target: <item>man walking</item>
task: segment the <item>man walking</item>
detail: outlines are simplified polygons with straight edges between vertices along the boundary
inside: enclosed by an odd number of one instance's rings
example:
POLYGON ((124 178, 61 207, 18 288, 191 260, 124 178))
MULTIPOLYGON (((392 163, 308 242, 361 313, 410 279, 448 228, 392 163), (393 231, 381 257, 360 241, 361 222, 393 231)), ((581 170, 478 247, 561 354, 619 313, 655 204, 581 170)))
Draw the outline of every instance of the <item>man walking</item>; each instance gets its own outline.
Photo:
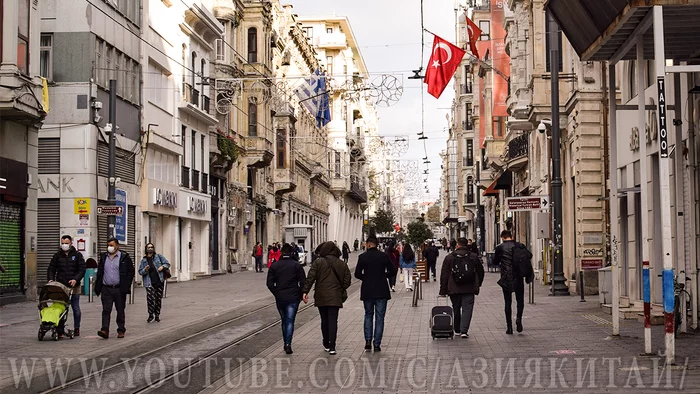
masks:
POLYGON ((262 244, 259 242, 257 242, 253 249, 253 256, 255 260, 255 271, 258 272, 263 272, 262 266, 263 252, 262 244))
POLYGON ((431 272, 432 272, 433 280, 437 282, 436 268, 437 260, 439 256, 439 250, 435 246, 433 241, 430 241, 424 250, 423 255, 427 261, 428 271, 428 280, 431 272))
POLYGON ((529 262, 532 257, 532 253, 526 249, 523 244, 516 242, 512 239, 512 234, 508 229, 501 232, 502 243, 496 247, 493 263, 500 268, 500 277, 498 284, 502 287, 505 305, 505 314, 507 327, 506 334, 513 335, 512 322, 512 294, 514 291, 517 305, 516 320, 516 328, 518 332, 523 332, 522 318, 524 307, 524 286, 523 279, 526 278, 530 281, 532 280, 532 273, 523 271, 531 271, 531 266, 529 262), (530 269, 522 269, 524 265, 529 265, 530 269))
POLYGON ((282 330, 284 343, 284 350, 286 354, 293 354, 292 347, 291 348, 295 319, 302 296, 302 290, 306 277, 303 267, 298 262, 298 257, 294 259, 295 248, 288 244, 284 244, 281 249, 281 257, 279 261, 271 266, 268 271, 267 280, 267 287, 275 297, 276 303, 281 319, 282 330))
POLYGON ((126 296, 130 293, 135 274, 135 267, 129 255, 125 252, 119 251, 119 241, 115 238, 110 238, 108 242, 107 252, 101 255, 96 276, 95 288, 95 292, 101 299, 103 308, 102 315, 102 326, 97 335, 107 340, 109 337, 109 328, 113 304, 116 309, 117 315, 116 319, 118 338, 124 338, 125 334, 125 316, 126 296))
POLYGON ((388 300, 391 299, 388 279, 396 276, 397 270, 387 254, 378 250, 377 246, 378 242, 375 236, 371 235, 366 239, 368 250, 359 256, 354 276, 362 281, 361 292, 361 299, 364 304, 365 315, 364 324, 365 350, 372 350, 372 338, 375 352, 380 352, 384 326, 384 321, 388 300))
POLYGON ((469 338, 468 331, 470 327, 475 299, 484 280, 484 269, 476 253, 468 249, 467 239, 459 238, 456 242, 457 249, 445 257, 442 267, 439 295, 443 297, 449 295, 453 306, 455 333, 460 334, 462 338, 469 338))
MULTIPOLYGON (((73 289, 70 301, 73 312, 74 326, 74 335, 79 337, 80 333, 81 314, 80 303, 80 283, 84 276, 86 269, 85 261, 82 254, 75 249, 72 245, 72 237, 64 234, 61 238, 61 246, 59 251, 55 253, 50 262, 47 272, 47 277, 48 281, 56 281, 64 285, 73 289)), ((57 329, 60 339, 65 335, 64 321, 61 321, 57 329)))

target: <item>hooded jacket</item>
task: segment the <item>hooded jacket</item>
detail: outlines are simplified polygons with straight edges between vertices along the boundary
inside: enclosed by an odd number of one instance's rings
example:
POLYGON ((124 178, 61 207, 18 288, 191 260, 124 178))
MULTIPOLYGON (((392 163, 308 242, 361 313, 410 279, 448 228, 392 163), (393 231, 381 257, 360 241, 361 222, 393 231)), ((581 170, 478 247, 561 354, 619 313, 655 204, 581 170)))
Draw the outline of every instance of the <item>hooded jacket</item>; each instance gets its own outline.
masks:
POLYGON ((317 250, 318 258, 313 261, 303 288, 303 293, 307 295, 315 284, 314 299, 315 307, 328 306, 343 307, 342 290, 350 287, 351 283, 351 273, 347 265, 340 259, 341 253, 337 246, 331 241, 321 244, 317 250))

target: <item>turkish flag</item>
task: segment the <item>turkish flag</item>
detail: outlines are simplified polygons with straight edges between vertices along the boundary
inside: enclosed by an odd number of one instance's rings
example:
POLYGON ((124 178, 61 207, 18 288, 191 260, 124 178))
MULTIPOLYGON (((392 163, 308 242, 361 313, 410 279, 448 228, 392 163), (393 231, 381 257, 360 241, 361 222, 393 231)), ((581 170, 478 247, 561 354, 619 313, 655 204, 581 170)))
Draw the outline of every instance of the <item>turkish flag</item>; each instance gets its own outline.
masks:
POLYGON ((437 98, 439 98, 442 93, 454 74, 466 52, 447 41, 435 35, 432 49, 432 53, 428 63, 424 81, 428 86, 428 93, 437 98))
POLYGON ((480 58, 476 44, 476 42, 480 37, 482 33, 481 29, 471 20, 465 14, 465 18, 466 18, 470 49, 473 55, 474 55, 478 58, 480 58))

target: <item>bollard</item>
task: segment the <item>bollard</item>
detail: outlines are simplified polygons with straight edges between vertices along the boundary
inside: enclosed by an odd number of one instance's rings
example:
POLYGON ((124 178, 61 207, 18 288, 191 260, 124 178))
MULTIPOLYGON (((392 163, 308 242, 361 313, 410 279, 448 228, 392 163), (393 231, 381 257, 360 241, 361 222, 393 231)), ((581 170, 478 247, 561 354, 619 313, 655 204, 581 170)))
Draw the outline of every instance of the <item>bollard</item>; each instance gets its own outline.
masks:
POLYGON ((580 296, 580 302, 585 302, 585 292, 584 283, 583 272, 581 269, 579 272, 579 282, 578 282, 580 287, 576 290, 579 290, 580 296))
POLYGON ((167 294, 167 283, 168 283, 167 279, 165 279, 163 285, 163 291, 162 298, 166 298, 167 294))
POLYGON ((423 281, 421 273, 420 275, 419 273, 418 290, 417 288, 418 294, 418 299, 421 300, 423 299, 422 290, 422 286, 423 281))
POLYGON ((129 304, 134 304, 134 298, 135 282, 136 281, 132 280, 129 297, 129 304))
POLYGON ((534 304, 534 281, 529 284, 529 304, 534 304))
POLYGON ((92 276, 89 277, 88 298, 88 302, 90 303, 94 301, 94 282, 95 278, 92 276))

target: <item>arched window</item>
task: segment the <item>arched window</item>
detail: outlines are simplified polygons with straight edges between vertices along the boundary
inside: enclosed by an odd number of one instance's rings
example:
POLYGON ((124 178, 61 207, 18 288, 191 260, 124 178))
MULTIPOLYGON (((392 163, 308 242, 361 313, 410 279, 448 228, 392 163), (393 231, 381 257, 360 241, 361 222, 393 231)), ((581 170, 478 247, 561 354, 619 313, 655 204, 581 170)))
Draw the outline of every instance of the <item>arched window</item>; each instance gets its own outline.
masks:
POLYGON ((207 105, 208 107, 208 103, 205 103, 206 98, 207 96, 205 92, 205 88, 206 86, 205 82, 206 76, 206 61, 203 57, 201 60, 200 69, 200 75, 201 93, 202 97, 201 104, 203 109, 208 112, 207 105))
POLYGON ((193 51, 191 55, 191 71, 190 69, 191 75, 191 83, 193 90, 196 85, 195 86, 196 68, 197 64, 196 59, 197 61, 197 55, 195 51, 193 51))
POLYGON ((248 137, 257 137, 257 105, 254 101, 250 101, 248 105, 248 137))
POLYGON ((248 63, 257 63, 257 29, 253 27, 248 29, 248 63))

